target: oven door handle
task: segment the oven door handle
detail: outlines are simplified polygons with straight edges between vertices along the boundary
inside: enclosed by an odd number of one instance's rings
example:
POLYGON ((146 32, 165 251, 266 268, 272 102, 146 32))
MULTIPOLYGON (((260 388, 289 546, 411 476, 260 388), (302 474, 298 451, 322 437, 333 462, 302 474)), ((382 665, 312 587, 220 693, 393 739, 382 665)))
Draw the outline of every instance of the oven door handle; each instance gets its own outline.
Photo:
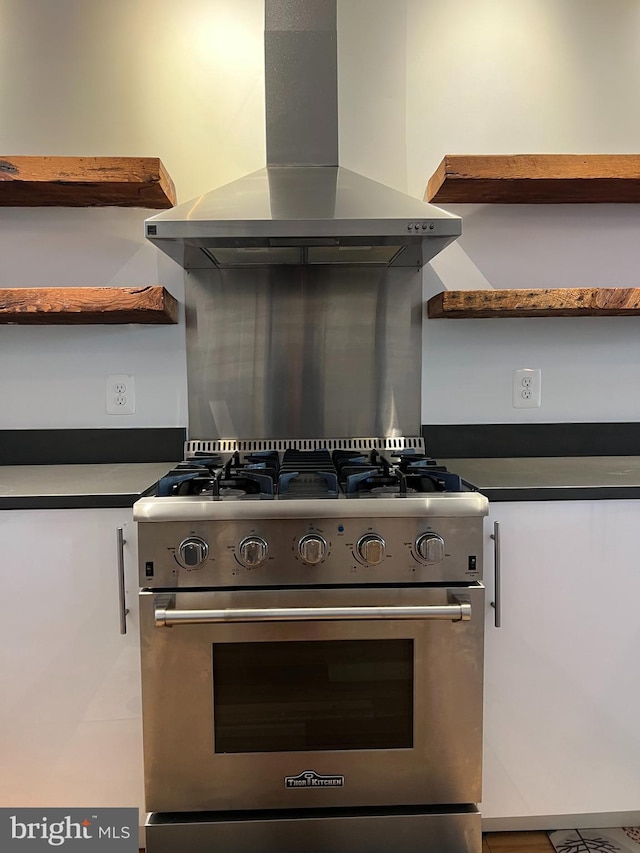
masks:
POLYGON ((322 621, 365 620, 430 620, 467 621, 471 620, 471 603, 452 596, 453 603, 445 605, 327 607, 235 608, 212 610, 173 609, 174 596, 159 596, 156 600, 154 611, 156 627, 170 627, 179 625, 244 622, 322 621))

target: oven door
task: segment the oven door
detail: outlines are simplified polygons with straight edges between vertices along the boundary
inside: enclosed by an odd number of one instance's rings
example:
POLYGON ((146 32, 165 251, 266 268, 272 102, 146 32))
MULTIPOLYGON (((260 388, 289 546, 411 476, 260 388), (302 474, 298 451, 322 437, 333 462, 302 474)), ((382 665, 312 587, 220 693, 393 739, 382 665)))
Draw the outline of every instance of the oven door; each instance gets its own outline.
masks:
POLYGON ((481 799, 482 698, 484 587, 479 584, 464 587, 342 588, 179 592, 173 595, 141 592, 142 661, 146 804, 149 811, 185 811, 375 805, 475 803, 481 799))

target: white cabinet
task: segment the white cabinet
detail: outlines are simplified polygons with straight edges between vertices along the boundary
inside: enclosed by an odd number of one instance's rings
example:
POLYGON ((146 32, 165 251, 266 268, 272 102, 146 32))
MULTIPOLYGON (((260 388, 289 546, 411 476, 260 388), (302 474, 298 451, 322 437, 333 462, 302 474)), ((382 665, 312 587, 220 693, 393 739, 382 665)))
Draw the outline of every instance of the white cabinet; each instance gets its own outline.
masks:
POLYGON ((619 825, 640 821, 640 552, 640 502, 600 501, 492 503, 486 531, 485 570, 487 597, 485 672, 485 761, 482 811, 486 829, 619 825), (494 611, 488 606, 493 597, 493 546, 489 537, 495 520, 500 522, 502 565, 502 627, 494 628, 494 611))
POLYGON ((143 810, 143 781, 135 526, 129 509, 5 511, 0 514, 0 572, 2 596, 0 606, 0 807, 137 806, 143 810), (128 633, 119 633, 116 528, 125 525, 125 575, 128 633))

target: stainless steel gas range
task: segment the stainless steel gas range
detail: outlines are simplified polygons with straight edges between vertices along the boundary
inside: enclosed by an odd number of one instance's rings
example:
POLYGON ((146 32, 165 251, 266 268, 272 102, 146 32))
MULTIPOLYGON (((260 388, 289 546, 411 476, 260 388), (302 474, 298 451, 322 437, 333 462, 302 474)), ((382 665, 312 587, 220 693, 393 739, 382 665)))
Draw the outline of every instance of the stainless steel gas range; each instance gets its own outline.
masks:
POLYGON ((421 406, 437 407, 440 401, 421 398, 423 289, 422 267, 461 233, 460 218, 346 169, 338 162, 337 0, 265 0, 266 168, 147 220, 145 235, 185 269, 185 311, 190 434, 213 439, 189 442, 187 460, 158 484, 157 495, 140 500, 133 511, 139 527, 145 769, 148 853, 389 853, 481 853, 480 816, 484 591, 482 584, 482 523, 488 504, 474 489, 427 458, 420 439, 404 438, 420 431, 421 406))
POLYGON ((421 439, 397 438, 189 442, 186 460, 159 483, 156 495, 140 499, 133 509, 139 525, 139 549, 145 767, 148 853, 223 851, 258 853, 350 851, 479 851, 481 778, 484 591, 482 584, 482 524, 488 501, 464 481, 424 456, 421 439))

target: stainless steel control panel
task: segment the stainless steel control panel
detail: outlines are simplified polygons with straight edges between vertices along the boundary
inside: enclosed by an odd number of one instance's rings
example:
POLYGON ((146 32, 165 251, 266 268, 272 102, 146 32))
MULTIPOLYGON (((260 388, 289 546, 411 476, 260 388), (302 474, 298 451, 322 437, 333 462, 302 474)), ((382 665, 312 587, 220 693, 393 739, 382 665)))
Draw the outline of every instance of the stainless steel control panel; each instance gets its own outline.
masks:
POLYGON ((467 582, 482 579, 482 518, 425 518, 368 518, 278 519, 175 521, 163 523, 139 522, 139 555, 140 585, 145 588, 218 587, 380 583, 467 582))

